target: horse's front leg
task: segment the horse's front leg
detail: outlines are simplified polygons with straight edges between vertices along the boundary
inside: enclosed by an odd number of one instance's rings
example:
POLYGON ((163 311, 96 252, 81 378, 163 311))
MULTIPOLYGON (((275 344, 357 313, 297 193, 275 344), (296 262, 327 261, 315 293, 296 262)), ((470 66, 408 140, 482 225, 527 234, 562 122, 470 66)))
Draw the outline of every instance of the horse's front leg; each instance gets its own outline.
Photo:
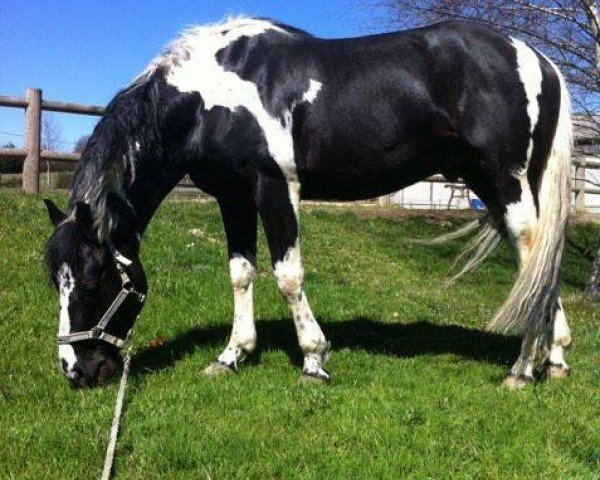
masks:
POLYGON ((300 186, 297 181, 289 181, 264 175, 260 177, 257 190, 257 204, 263 223, 271 255, 274 272, 279 289, 291 309, 300 347, 304 355, 302 374, 304 378, 326 381, 330 379, 329 373, 324 370, 323 365, 327 359, 330 346, 312 312, 303 288, 303 280, 304 274, 300 250, 299 227, 299 208, 300 186))
POLYGON ((209 365, 203 372, 208 375, 212 375, 235 372, 239 364, 255 349, 257 338, 253 312, 253 280, 256 270, 256 244, 257 212, 253 201, 250 197, 247 204, 219 202, 228 244, 230 277, 233 290, 234 306, 234 317, 232 330, 228 344, 216 361, 209 365))

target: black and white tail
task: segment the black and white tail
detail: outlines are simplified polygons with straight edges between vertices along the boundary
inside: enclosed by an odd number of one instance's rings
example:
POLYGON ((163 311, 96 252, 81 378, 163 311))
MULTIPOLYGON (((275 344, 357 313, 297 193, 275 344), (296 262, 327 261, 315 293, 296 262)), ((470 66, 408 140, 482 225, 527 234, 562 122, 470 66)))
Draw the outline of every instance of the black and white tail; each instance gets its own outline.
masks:
POLYGON ((552 145, 541 180, 539 192, 539 213, 528 256, 523 259, 517 279, 506 301, 488 325, 489 329, 504 332, 537 332, 541 330, 546 320, 553 317, 559 294, 559 276, 565 241, 565 232, 570 206, 570 174, 572 143, 572 127, 570 111, 570 97, 563 78, 557 67, 552 65, 560 81, 560 105, 559 116, 552 145))

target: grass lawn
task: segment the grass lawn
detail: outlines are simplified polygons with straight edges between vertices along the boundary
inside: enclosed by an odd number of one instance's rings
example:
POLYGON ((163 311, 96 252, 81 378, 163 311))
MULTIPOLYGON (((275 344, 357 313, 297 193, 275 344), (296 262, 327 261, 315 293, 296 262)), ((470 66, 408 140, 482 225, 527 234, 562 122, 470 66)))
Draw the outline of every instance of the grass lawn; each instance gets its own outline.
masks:
MULTIPOLYGON (((117 479, 185 478, 204 479, 454 478, 509 479, 513 478, 600 479, 600 335, 598 306, 582 301, 581 293, 590 265, 575 252, 569 252, 563 276, 563 299, 575 342, 567 358, 575 373, 563 381, 548 381, 515 393, 498 386, 518 353, 519 339, 484 333, 482 328, 508 293, 515 272, 513 252, 504 245, 476 272, 449 289, 444 282, 461 241, 435 248, 405 243, 406 238, 439 234, 453 226, 424 216, 397 221, 365 215, 364 211, 303 206, 303 231, 307 294, 314 311, 335 350, 327 366, 334 378, 329 386, 299 383, 301 360, 290 315, 274 284, 263 239, 259 247, 259 274, 254 287, 260 350, 235 376, 208 378, 199 374, 227 342, 233 310, 223 231, 216 204, 168 203, 162 206, 144 238, 143 258, 150 284, 149 299, 133 335, 133 363, 116 463, 117 479), (149 347, 149 341, 160 336, 166 340, 162 346, 149 347), (190 229, 201 229, 201 237, 192 235, 190 229)), ((55 338, 58 322, 58 299, 48 280, 42 263, 44 243, 52 230, 40 198, 0 192, 0 478, 99 478, 102 467, 118 382, 101 389, 72 390, 58 370, 55 338)), ((599 232, 596 226, 578 225, 569 232, 575 242, 593 244, 599 232)))

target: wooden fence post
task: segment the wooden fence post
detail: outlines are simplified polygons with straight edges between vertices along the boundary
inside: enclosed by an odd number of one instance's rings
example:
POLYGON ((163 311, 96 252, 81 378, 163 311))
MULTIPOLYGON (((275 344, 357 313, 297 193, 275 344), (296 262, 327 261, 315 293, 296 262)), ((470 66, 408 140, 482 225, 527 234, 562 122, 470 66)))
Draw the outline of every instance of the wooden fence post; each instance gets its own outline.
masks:
POLYGON ((35 194, 39 193, 39 178, 40 158, 41 136, 41 113, 42 93, 41 89, 27 88, 26 97, 28 103, 25 113, 25 150, 27 152, 23 167, 23 189, 25 193, 31 193, 35 194))
POLYGON ((576 159, 575 170, 575 185, 576 189, 575 196, 575 213, 585 213, 586 206, 585 208, 586 168, 586 157, 583 155, 576 159))

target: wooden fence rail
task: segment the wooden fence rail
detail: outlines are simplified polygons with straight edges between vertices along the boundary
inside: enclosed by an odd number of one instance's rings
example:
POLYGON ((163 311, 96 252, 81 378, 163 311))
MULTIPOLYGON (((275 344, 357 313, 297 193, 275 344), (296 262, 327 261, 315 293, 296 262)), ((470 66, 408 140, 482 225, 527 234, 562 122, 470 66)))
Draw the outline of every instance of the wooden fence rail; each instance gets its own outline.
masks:
POLYGON ((41 151, 41 119, 42 111, 49 111, 99 116, 104 115, 105 107, 43 100, 41 89, 28 88, 24 98, 5 96, 0 96, 0 106, 25 109, 24 144, 24 149, 0 149, 0 156, 20 157, 24 155, 23 170, 23 190, 27 193, 39 193, 39 183, 40 159, 45 160, 75 162, 80 158, 78 153, 41 151))
MULTIPOLYGON (((25 98, 0 95, 0 106, 25 109, 24 148, 20 149, 12 149, 0 148, 0 158, 5 157, 23 159, 23 168, 22 183, 24 192, 38 194, 39 190, 40 160, 75 163, 80 160, 81 154, 74 152, 62 152, 41 150, 41 119, 42 111, 47 111, 99 116, 104 114, 105 108, 101 106, 87 105, 44 100, 41 89, 27 88, 25 98)), ((600 188, 586 188, 586 169, 600 169, 600 161, 590 160, 584 157, 573 159, 575 169, 574 182, 572 190, 575 194, 575 211, 580 212, 585 212, 585 194, 600 195, 600 188)), ((452 183, 440 175, 434 175, 424 181, 432 183, 452 183)), ((391 194, 380 197, 379 203, 383 206, 391 204, 391 194)), ((190 186, 184 183, 179 186, 190 186)))

